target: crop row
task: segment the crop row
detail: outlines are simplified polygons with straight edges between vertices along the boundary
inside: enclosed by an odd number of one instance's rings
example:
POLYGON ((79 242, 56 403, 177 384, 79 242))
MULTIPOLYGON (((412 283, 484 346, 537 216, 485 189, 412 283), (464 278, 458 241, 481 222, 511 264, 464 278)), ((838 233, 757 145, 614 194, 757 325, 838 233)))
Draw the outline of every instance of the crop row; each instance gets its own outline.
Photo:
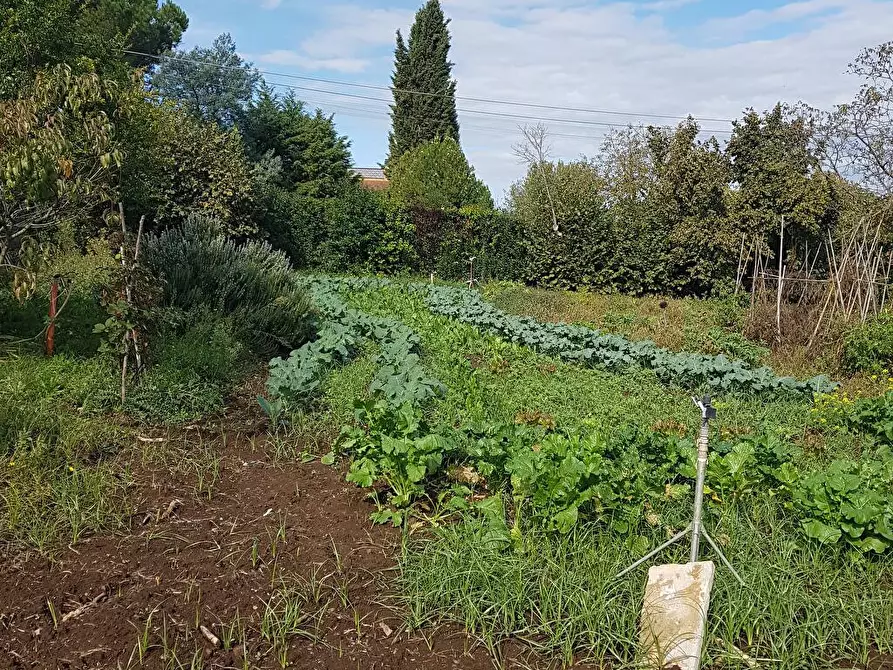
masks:
MULTIPOLYGON (((730 359, 723 355, 714 356, 697 353, 675 352, 660 347, 650 341, 634 341, 586 327, 559 323, 542 323, 531 317, 508 315, 485 301, 478 292, 464 288, 415 282, 398 284, 422 294, 428 307, 433 313, 465 323, 495 334, 508 341, 528 347, 535 351, 571 362, 613 371, 641 368, 651 369, 662 382, 691 390, 738 391, 753 393, 830 393, 839 386, 823 374, 804 381, 777 376, 770 367, 753 368, 744 362, 730 359)), ((339 287, 342 291, 382 288, 395 285, 390 280, 379 278, 356 277, 343 279, 325 278, 331 288, 339 287)))
POLYGON ((438 286, 428 288, 427 304, 433 312, 497 334, 507 340, 567 361, 613 370, 635 367, 649 368, 664 382, 691 389, 711 389, 725 391, 816 393, 831 392, 836 386, 824 374, 802 382, 790 377, 778 377, 770 367, 752 368, 740 361, 732 360, 723 355, 713 356, 696 353, 674 352, 662 348, 650 341, 631 341, 619 336, 604 333, 587 327, 564 324, 541 323, 532 318, 508 315, 483 300, 477 292, 453 287, 438 286))
MULTIPOLYGON (((373 342, 381 348, 377 358, 377 370, 370 386, 370 393, 395 406, 420 404, 443 391, 443 387, 438 381, 427 376, 419 358, 419 338, 412 330, 397 320, 372 316, 346 306, 338 295, 338 284, 323 277, 308 281, 307 289, 322 321, 317 338, 291 353, 286 359, 276 358, 270 362, 270 375, 265 386, 274 403, 283 403, 293 406, 305 403, 317 393, 324 378, 334 367, 345 364, 354 357, 364 343, 373 342)), ((283 407, 262 401, 266 409, 275 413, 283 407)))
MULTIPOLYGON (((641 534, 647 527, 670 527, 678 518, 667 521, 690 504, 695 457, 694 445, 689 439, 633 428, 606 434, 584 427, 569 430, 546 425, 489 424, 460 427, 429 423, 421 409, 442 388, 439 382, 427 376, 418 358, 419 337, 399 321, 371 316, 345 306, 338 292, 384 284, 382 280, 344 280, 312 278, 306 284, 324 321, 319 338, 291 354, 288 360, 273 360, 268 388, 273 397, 293 402, 309 398, 328 369, 347 361, 364 341, 375 341, 381 349, 370 400, 357 400, 354 423, 343 428, 335 449, 352 459, 347 480, 364 487, 376 487, 379 506, 373 517, 377 522, 404 523, 415 501, 424 496, 441 501, 444 509, 482 515, 492 521, 493 540, 517 541, 522 522, 566 533, 580 520, 609 524, 614 531, 639 545, 646 540, 641 534), (494 509, 503 510, 502 491, 509 492, 511 529, 494 509)), ((801 472, 794 464, 797 451, 776 436, 766 435, 715 443, 708 471, 711 506, 771 493, 798 519, 807 536, 826 544, 847 543, 863 551, 885 552, 893 546, 893 459, 883 447, 872 460, 835 462, 823 472, 801 472)), ((426 287, 429 300, 434 292, 426 287)))

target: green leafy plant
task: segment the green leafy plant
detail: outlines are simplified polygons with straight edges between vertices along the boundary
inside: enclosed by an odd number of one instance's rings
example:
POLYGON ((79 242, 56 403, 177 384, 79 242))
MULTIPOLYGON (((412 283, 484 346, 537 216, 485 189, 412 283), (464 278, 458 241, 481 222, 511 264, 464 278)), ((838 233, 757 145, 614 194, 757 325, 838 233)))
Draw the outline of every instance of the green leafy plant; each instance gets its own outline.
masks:
POLYGON ((371 487, 381 480, 389 489, 388 506, 381 506, 372 519, 379 522, 393 521, 396 526, 403 521, 405 509, 419 496, 425 492, 424 481, 440 472, 446 456, 456 447, 448 438, 431 430, 409 405, 396 408, 381 399, 355 403, 355 424, 343 429, 337 443, 338 452, 354 457, 346 479, 362 487, 371 487))
POLYGON ((881 372, 893 362, 893 313, 885 312, 877 317, 848 332, 844 340, 843 360, 844 366, 851 371, 881 372))
POLYGON ((824 544, 847 542, 863 552, 883 553, 893 547, 893 455, 888 448, 882 448, 875 459, 858 462, 846 460, 835 461, 822 472, 802 474, 792 467, 783 468, 780 474, 791 495, 790 506, 801 515, 803 529, 808 536, 824 544))
POLYGON ((194 215, 188 218, 182 227, 168 230, 146 239, 144 257, 146 265, 165 280, 162 305, 188 311, 202 307, 232 318, 239 325, 253 348, 262 351, 274 351, 282 347, 296 347, 307 341, 314 332, 314 322, 309 301, 284 255, 262 242, 251 241, 238 244, 217 230, 214 220, 194 215))

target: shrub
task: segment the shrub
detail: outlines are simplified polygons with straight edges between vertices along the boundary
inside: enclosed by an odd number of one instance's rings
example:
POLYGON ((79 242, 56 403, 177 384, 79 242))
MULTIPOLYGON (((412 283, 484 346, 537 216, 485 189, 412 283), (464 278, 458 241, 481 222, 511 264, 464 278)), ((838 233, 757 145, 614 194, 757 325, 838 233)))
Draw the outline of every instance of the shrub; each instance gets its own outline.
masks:
POLYGON ((455 214, 445 217, 442 224, 435 253, 437 276, 445 280, 467 280, 469 272, 469 258, 474 257, 475 277, 479 279, 500 279, 505 280, 520 279, 524 276, 525 250, 520 241, 523 236, 517 221, 513 218, 500 212, 476 207, 467 207, 455 214))
POLYGON ((884 311, 884 313, 849 332, 845 339, 843 361, 846 368, 852 372, 860 371, 879 372, 888 367, 893 361, 893 314, 884 311))
POLYGON ((314 266, 318 260, 319 249, 326 224, 324 201, 301 195, 276 185, 257 186, 259 207, 257 218, 261 229, 272 247, 285 253, 291 261, 294 267, 304 268, 314 266))
POLYGON ((127 399, 125 407, 128 412, 140 419, 165 423, 175 423, 197 419, 222 409, 225 394, 229 386, 237 377, 244 350, 231 321, 199 312, 186 315, 183 321, 191 320, 194 324, 180 336, 175 327, 160 335, 154 356, 155 364, 146 374, 127 399))
POLYGON ((157 105, 149 99, 134 107, 132 119, 127 129, 129 150, 125 169, 123 194, 128 214, 137 217, 145 212, 158 228, 176 225, 193 212, 202 212, 214 217, 230 235, 249 235, 257 232, 257 226, 250 216, 255 208, 251 170, 241 136, 236 129, 224 130, 214 123, 201 121, 169 103, 157 105))
POLYGON ((475 175, 458 142, 450 138, 426 143, 408 151, 399 157, 389 168, 392 196, 402 205, 412 209, 435 211, 455 210, 463 206, 474 205, 489 209, 493 207, 492 197, 488 189, 475 175))
POLYGON ((572 163, 545 164, 531 167, 525 179, 512 187, 510 198, 510 210, 523 224, 523 240, 527 247, 529 262, 525 279, 543 287, 573 289, 580 288, 611 288, 615 279, 611 275, 617 253, 617 243, 607 215, 602 181, 594 168, 583 160, 572 163))
POLYGON ((310 302, 300 287, 285 255, 272 249, 270 244, 254 241, 238 244, 216 231, 211 220, 192 214, 181 228, 169 230, 147 239, 144 258, 150 269, 165 280, 163 305, 187 311, 199 308, 206 308, 232 318, 241 327, 255 351, 267 352, 280 348, 296 348, 309 339, 313 329, 310 302))

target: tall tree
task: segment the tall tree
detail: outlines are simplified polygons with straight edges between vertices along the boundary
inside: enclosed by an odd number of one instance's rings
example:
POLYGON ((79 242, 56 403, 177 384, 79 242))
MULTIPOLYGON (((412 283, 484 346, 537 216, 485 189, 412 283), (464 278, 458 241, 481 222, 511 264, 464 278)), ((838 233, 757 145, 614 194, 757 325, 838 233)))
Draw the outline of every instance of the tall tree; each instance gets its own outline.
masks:
POLYGON ((158 68, 152 80, 153 85, 163 99, 176 101, 196 117, 206 121, 213 121, 225 128, 230 128, 242 122, 261 80, 260 75, 251 63, 245 62, 237 52, 235 42, 229 34, 225 33, 216 38, 210 48, 198 47, 186 52, 175 52, 172 58, 165 60, 158 68))
POLYGON ((455 97, 456 82, 452 77, 453 64, 448 60, 451 42, 448 28, 449 22, 444 15, 439 0, 429 0, 417 13, 407 44, 398 30, 395 54, 395 66, 392 78, 394 102, 391 108, 392 128, 389 138, 389 163, 407 151, 433 140, 450 138, 459 141, 459 128, 455 97))
POLYGON ((312 114, 307 112, 303 103, 291 94, 279 99, 269 87, 263 87, 257 99, 249 109, 244 123, 246 143, 253 158, 258 161, 265 157, 276 158, 282 163, 278 185, 308 197, 325 198, 337 195, 350 177, 351 164, 350 143, 347 138, 338 134, 332 116, 327 116, 319 110, 312 114))
POLYGON ((96 72, 105 77, 112 76, 120 80, 126 79, 131 66, 145 66, 153 60, 151 56, 166 52, 177 45, 188 24, 185 12, 169 0, 160 5, 155 0, 7 0, 0 9, 0 98, 16 97, 33 79, 38 70, 58 64, 70 65, 75 74, 96 72), (146 53, 150 57, 125 55, 124 49, 146 53))
POLYGON ((824 237, 823 230, 829 224, 831 191, 829 183, 821 171, 818 159, 812 150, 813 126, 808 119, 779 104, 761 115, 751 109, 746 112, 743 119, 735 122, 732 137, 726 150, 732 162, 732 179, 737 185, 733 200, 733 212, 744 232, 761 235, 766 239, 773 238, 772 247, 777 248, 774 239, 784 216, 787 242, 795 243, 813 236, 824 237))
POLYGON ((857 182, 881 196, 889 196, 893 191, 893 41, 864 49, 849 67, 849 73, 859 77, 863 82, 858 93, 852 101, 835 107, 831 113, 809 110, 819 120, 818 147, 826 164, 843 178, 857 182))

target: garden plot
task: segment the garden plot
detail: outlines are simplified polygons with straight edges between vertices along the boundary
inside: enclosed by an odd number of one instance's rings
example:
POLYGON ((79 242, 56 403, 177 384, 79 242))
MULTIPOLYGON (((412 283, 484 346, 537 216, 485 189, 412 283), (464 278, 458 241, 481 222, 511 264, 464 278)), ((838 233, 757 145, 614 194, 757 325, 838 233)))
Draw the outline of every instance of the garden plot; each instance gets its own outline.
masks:
MULTIPOLYGON (((617 580, 618 571, 686 525, 693 498, 695 412, 689 394, 710 389, 717 395, 718 418, 707 480, 706 518, 718 542, 745 580, 745 588, 718 570, 704 647, 708 667, 747 667, 756 662, 783 668, 823 667, 840 661, 883 668, 893 650, 891 468, 884 398, 845 404, 825 377, 802 382, 724 358, 680 356, 582 328, 515 320, 462 289, 359 278, 308 277, 302 280, 320 316, 318 335, 227 399, 223 414, 171 430, 117 423, 138 452, 120 451, 128 506, 83 532, 72 549, 45 547, 55 566, 30 558, 5 567, 3 648, 25 663, 38 657, 77 662, 87 667, 305 667, 486 667, 494 658, 508 667, 632 665, 635 661, 645 569, 617 580), (13 599, 23 590, 31 594, 21 607, 13 599)), ((684 548, 669 549, 661 560, 684 562, 684 548)))

